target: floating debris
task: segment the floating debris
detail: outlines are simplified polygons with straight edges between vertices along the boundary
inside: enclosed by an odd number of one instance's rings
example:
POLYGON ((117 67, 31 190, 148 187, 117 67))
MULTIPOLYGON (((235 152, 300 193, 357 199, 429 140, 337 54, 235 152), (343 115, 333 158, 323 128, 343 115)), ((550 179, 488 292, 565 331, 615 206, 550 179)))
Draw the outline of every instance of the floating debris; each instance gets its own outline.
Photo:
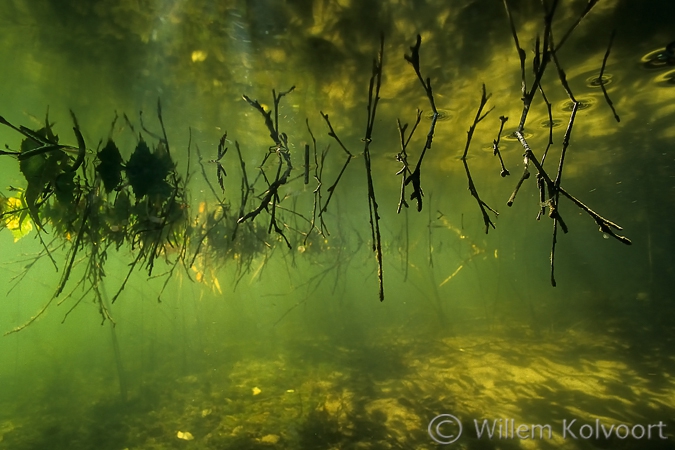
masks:
POLYGON ((252 395, 257 396, 255 395, 259 395, 262 391, 257 387, 253 387, 252 390, 252 395))

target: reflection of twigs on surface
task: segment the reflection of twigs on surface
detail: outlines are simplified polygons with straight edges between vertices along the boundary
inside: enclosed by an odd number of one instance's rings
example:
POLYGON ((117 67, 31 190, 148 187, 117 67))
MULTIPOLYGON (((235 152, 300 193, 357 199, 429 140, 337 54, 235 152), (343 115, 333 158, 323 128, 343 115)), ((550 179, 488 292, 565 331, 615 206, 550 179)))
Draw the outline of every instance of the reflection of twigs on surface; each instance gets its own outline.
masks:
MULTIPOLYGON (((539 89, 543 100, 547 108, 549 137, 547 145, 542 155, 541 162, 542 167, 543 167, 549 151, 553 143, 553 127, 552 106, 547 97, 543 87, 540 82, 539 89)), ((546 189, 541 174, 537 173, 536 180, 539 193, 539 198, 540 208, 536 218, 539 221, 541 217, 546 211, 546 189)), ((535 44, 535 60, 533 61, 535 73, 538 69, 538 67, 541 56, 540 49, 540 41, 538 37, 535 44)), ((557 228, 557 224, 554 224, 554 228, 557 228)))
POLYGON ((480 198, 472 178, 467 161, 467 156, 469 148, 476 126, 491 112, 494 107, 483 113, 483 110, 490 96, 486 92, 484 83, 482 86, 482 94, 480 104, 476 114, 474 120, 467 133, 467 139, 463 155, 461 159, 463 163, 468 179, 469 190, 471 194, 476 200, 481 210, 485 226, 485 233, 487 234, 489 230, 489 227, 495 228, 495 226, 488 214, 487 209, 498 216, 498 212, 492 208, 480 198))
POLYGON ((562 47, 563 45, 583 19, 591 10, 599 0, 589 0, 585 8, 574 23, 570 27, 566 33, 560 41, 556 48, 556 51, 562 47))
POLYGON ((504 3, 510 26, 512 34, 519 57, 520 61, 521 75, 521 92, 523 99, 526 97, 527 90, 526 85, 525 69, 526 53, 520 45, 512 15, 510 9, 508 5, 507 0, 504 0, 504 3))
MULTIPOLYGON (((420 60, 419 51, 421 44, 421 37, 418 33, 416 43, 411 48, 411 55, 404 55, 404 58, 412 65, 417 76, 422 84, 429 101, 433 113, 430 127, 424 147, 420 155, 415 168, 405 180, 405 185, 412 183, 413 187, 413 192, 410 197, 411 200, 416 200, 417 204, 417 210, 421 212, 422 204, 423 191, 421 187, 421 164, 427 150, 431 148, 436 124, 439 116, 438 112, 436 108, 430 78, 424 79, 420 70, 420 60)), ((419 115, 422 112, 418 112, 418 123, 419 121, 419 115)), ((399 212, 400 210, 400 201, 399 203, 399 212)))
MULTIPOLYGON (((558 1, 554 0, 549 11, 545 15, 545 25, 543 51, 541 55, 537 53, 533 64, 535 71, 535 78, 529 92, 525 88, 525 69, 523 57, 523 49, 520 47, 519 42, 508 4, 507 0, 503 0, 509 18, 512 25, 511 29, 515 44, 521 60, 521 74, 522 84, 521 89, 523 93, 522 102, 523 100, 523 109, 518 127, 519 132, 523 130, 534 96, 540 84, 541 79, 550 59, 548 38, 549 38, 553 15, 557 6, 558 1)), ((524 173, 523 178, 529 177, 524 173)), ((511 197, 515 197, 515 193, 511 197)))
POLYGON ((505 167, 505 165, 501 153, 499 149, 499 145, 504 126, 509 117, 500 116, 500 128, 496 138, 493 142, 493 155, 498 156, 500 162, 501 168, 500 176, 505 177, 511 174, 509 172, 505 167))
MULTIPOLYGON (((548 99, 546 95, 543 87, 540 82, 539 86, 539 90, 542 96, 542 98, 547 108, 548 122, 549 135, 549 139, 546 147, 543 153, 541 161, 543 166, 547 155, 550 148, 553 143, 553 126, 554 124, 552 114, 552 106, 548 99)), ((538 37, 535 44, 535 53, 534 68, 535 72, 538 71, 538 66, 541 58, 540 41, 538 37)))
POLYGON ((605 83, 603 79, 604 72, 613 42, 615 34, 615 30, 613 30, 610 39, 607 50, 604 56, 602 66, 598 78, 598 82, 600 85, 604 96, 617 122, 620 122, 620 118, 617 113, 609 96, 605 87, 605 83))

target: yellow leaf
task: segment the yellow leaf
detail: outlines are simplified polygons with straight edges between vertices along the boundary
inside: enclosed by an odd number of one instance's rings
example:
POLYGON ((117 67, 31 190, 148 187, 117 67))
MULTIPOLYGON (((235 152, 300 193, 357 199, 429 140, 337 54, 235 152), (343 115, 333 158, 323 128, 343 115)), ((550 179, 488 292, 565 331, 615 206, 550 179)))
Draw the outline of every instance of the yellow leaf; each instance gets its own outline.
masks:
MULTIPOLYGON (((6 227, 12 232, 14 238, 14 242, 16 242, 29 233, 32 229, 32 222, 26 217, 22 217, 22 213, 16 213, 6 217, 5 222, 6 227)), ((21 209, 23 206, 21 199, 13 197, 7 199, 8 211, 21 209)))

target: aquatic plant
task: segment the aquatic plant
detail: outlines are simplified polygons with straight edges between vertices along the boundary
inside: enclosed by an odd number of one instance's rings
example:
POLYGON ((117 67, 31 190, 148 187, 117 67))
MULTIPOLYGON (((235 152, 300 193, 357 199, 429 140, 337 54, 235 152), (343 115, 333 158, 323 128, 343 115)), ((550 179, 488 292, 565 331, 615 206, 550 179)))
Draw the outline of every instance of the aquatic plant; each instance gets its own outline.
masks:
MULTIPOLYGON (((243 93, 242 99, 259 114, 271 141, 257 151, 263 157, 253 176, 242 155, 242 147, 253 148, 252 144, 228 140, 228 132, 223 133, 206 158, 195 144, 200 172, 213 197, 192 206, 190 195, 192 148, 192 130, 189 134, 186 172, 179 175, 173 146, 169 142, 159 99, 156 112, 159 132, 150 131, 139 114, 140 128, 125 114, 123 127, 129 129, 135 141, 133 148, 125 148, 117 136, 118 115, 112 122, 109 135, 93 149, 87 147, 75 114, 71 113, 75 144, 61 144, 47 113, 43 125, 37 129, 14 125, 0 115, 0 123, 23 136, 19 150, 0 150, 0 156, 16 158, 26 186, 12 188, 13 196, 0 196, 2 226, 10 228, 18 239, 34 229, 43 249, 35 259, 47 256, 62 275, 52 297, 30 320, 9 332, 19 331, 34 322, 67 287, 73 287, 59 302, 74 299, 71 310, 92 293, 103 321, 112 319, 102 287, 109 250, 125 248, 132 252, 129 269, 109 302, 118 302, 133 271, 144 269, 148 277, 166 277, 158 301, 176 270, 192 280, 209 283, 216 290, 221 290, 216 271, 232 261, 238 266, 235 287, 245 273, 253 271, 254 261, 261 258, 260 272, 281 242, 279 253, 331 260, 326 270, 341 270, 343 259, 353 256, 340 243, 332 245, 327 213, 341 189, 351 160, 363 156, 371 249, 376 261, 379 301, 384 300, 384 251, 379 204, 376 197, 374 161, 371 154, 384 71, 384 37, 382 33, 367 85, 361 87, 366 111, 362 150, 358 151, 333 126, 344 119, 318 110, 327 128, 326 136, 337 143, 345 155, 343 164, 330 173, 333 181, 325 190, 328 146, 320 144, 305 118, 310 143, 304 144, 280 114, 280 103, 295 92, 295 85, 284 91, 272 90, 272 108, 243 93), (316 184, 310 210, 296 201, 294 183, 309 184, 311 173, 316 184), (226 180, 236 177, 236 165, 241 169, 239 195, 226 187, 226 180), (65 260, 59 265, 52 254, 58 249, 66 250, 65 260), (71 276, 82 263, 81 279, 72 286, 71 276), (167 270, 159 276, 155 272, 160 261, 167 270), (233 142, 238 162, 233 162, 231 147, 233 142), (77 287, 83 292, 73 299, 77 287), (43 237, 49 231, 49 243, 43 237)), ((533 80, 528 83, 525 50, 521 47, 513 13, 505 0, 506 14, 520 62, 522 110, 514 136, 523 148, 524 169, 506 204, 512 206, 521 187, 531 177, 530 165, 534 165, 539 196, 537 220, 546 213, 553 221, 550 272, 551 284, 555 286, 555 258, 558 229, 569 231, 560 211, 560 196, 568 199, 594 220, 602 233, 628 245, 632 241, 616 233, 622 227, 600 215, 563 187, 563 175, 572 133, 581 102, 570 89, 559 51, 597 2, 591 0, 557 41, 554 37, 554 19, 559 1, 544 6, 542 38, 536 38, 532 63, 533 80), (553 143, 554 118, 541 80, 549 66, 556 69, 559 85, 571 102, 568 124, 561 143, 558 167, 553 171, 544 164, 553 143), (525 130, 530 111, 539 97, 548 112, 549 141, 539 157, 530 145, 525 130)), ((411 150, 424 111, 418 108, 412 128, 397 119, 400 148, 393 156, 402 167, 395 174, 401 177, 397 213, 414 200, 419 213, 425 208, 422 174, 441 120, 434 89, 422 56, 422 37, 420 33, 404 58, 421 84, 431 110, 429 128, 415 156, 411 150), (416 156, 414 167, 408 160, 416 156)), ((480 195, 468 161, 472 141, 478 127, 494 109, 486 85, 482 83, 478 107, 468 129, 461 159, 470 193, 480 209, 485 232, 497 227, 491 214, 499 214, 480 195)), ((510 176, 499 147, 508 117, 501 115, 491 151, 499 160, 499 177, 510 176)), ((605 88, 604 74, 614 37, 612 33, 597 79, 617 123, 620 119, 605 88)), ((406 215, 404 257, 407 280, 409 233, 406 215)), ((314 280, 322 280, 326 271, 306 281, 315 288, 314 280)), ((476 248, 459 267, 484 250, 476 248)), ((429 235, 433 219, 429 210, 429 235)), ((239 130, 230 130, 230 136, 237 135, 239 130)), ((455 277, 453 272, 441 285, 455 277)), ((361 55, 353 50, 355 60, 361 55)))

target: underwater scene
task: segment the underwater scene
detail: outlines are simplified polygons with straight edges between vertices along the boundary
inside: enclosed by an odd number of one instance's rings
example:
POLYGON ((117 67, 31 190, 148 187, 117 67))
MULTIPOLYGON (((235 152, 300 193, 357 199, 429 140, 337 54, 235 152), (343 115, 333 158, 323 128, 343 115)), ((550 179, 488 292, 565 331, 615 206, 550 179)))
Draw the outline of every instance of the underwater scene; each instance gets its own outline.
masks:
POLYGON ((137 450, 182 449, 675 449, 675 123, 675 3, 668 1, 592 0, 2 0, 0 10, 0 449, 137 450))

